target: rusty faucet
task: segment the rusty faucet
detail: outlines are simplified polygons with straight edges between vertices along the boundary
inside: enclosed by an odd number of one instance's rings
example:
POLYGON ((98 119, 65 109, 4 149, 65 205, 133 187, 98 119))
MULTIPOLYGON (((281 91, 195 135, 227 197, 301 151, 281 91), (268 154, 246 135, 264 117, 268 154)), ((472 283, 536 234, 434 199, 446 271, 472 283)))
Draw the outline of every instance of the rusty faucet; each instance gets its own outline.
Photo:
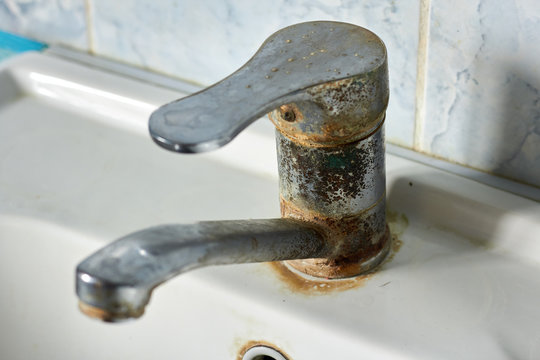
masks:
POLYGON ((78 265, 76 278, 80 307, 86 314, 107 321, 118 321, 141 316, 155 287, 182 272, 209 265, 287 260, 289 266, 312 276, 330 278, 350 277, 369 271, 381 263, 389 249, 389 234, 385 216, 384 122, 389 93, 386 49, 382 41, 373 33, 361 27, 345 23, 319 21, 297 24, 280 30, 267 39, 253 57, 242 67, 230 76, 205 90, 162 106, 151 115, 149 123, 150 134, 156 143, 169 150, 185 153, 203 152, 223 146, 251 123, 266 113, 276 127, 279 173, 281 219, 202 222, 185 225, 162 225, 130 234, 99 250, 78 265))

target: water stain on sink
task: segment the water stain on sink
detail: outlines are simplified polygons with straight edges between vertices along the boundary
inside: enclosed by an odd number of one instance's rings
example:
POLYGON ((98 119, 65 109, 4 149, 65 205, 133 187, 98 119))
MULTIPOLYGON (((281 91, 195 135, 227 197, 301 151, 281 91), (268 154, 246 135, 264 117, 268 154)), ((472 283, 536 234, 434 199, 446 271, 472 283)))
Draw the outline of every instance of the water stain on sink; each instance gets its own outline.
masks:
POLYGON ((391 262, 403 244, 401 236, 410 223, 404 214, 393 211, 387 211, 387 222, 392 236, 390 252, 384 261, 375 269, 369 273, 353 277, 341 279, 325 279, 313 277, 299 272, 289 267, 283 262, 274 262, 268 263, 273 273, 287 289, 295 293, 311 296, 325 295, 354 289, 362 286, 379 272, 387 264, 391 262))
POLYGON ((448 226, 438 224, 433 227, 444 232, 453 234, 453 235, 466 241, 471 245, 477 248, 485 250, 492 250, 496 247, 494 243, 488 239, 477 236, 473 236, 465 232, 467 231, 461 231, 458 229, 448 226))
POLYGON ((405 214, 395 211, 391 210, 387 210, 386 215, 387 222, 392 234, 394 235, 401 236, 406 229, 409 225, 409 221, 405 214))
POLYGON ((400 249, 403 244, 401 237, 402 235, 409 225, 409 221, 405 214, 397 212, 398 211, 387 210, 386 216, 388 225, 392 236, 391 250, 388 256, 383 262, 379 268, 381 268, 392 260, 400 249))

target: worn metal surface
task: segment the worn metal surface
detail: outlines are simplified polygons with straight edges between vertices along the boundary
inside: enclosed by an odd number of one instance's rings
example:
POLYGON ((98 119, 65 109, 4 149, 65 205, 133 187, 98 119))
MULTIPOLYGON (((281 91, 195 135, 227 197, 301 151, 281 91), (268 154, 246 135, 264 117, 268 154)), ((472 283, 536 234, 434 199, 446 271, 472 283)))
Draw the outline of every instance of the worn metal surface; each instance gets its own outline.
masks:
POLYGON ((300 101, 282 106, 269 113, 269 118, 282 133, 297 143, 314 147, 324 147, 335 146, 350 143, 363 138, 377 129, 383 123, 385 111, 388 103, 388 75, 384 65, 369 73, 357 75, 350 78, 311 87, 307 91, 311 98, 307 101, 300 101))
POLYGON ((143 230, 126 236, 101 249, 86 259, 77 267, 76 286, 77 293, 81 302, 80 308, 88 315, 107 321, 118 321, 141 316, 154 288, 174 276, 199 267, 211 265, 272 261, 325 256, 331 251, 324 240, 322 233, 308 223, 290 219, 268 219, 266 220, 249 220, 206 222, 183 225, 163 225, 143 230))
POLYGON ((367 272, 380 263, 389 250, 389 238, 385 216, 385 185, 384 136, 382 125, 366 138, 346 145, 327 147, 312 147, 292 140, 277 131, 277 140, 282 216, 293 218, 313 223, 324 229, 327 240, 334 251, 331 255, 323 259, 298 260, 289 262, 294 267, 313 276, 333 278, 341 278, 367 272))
POLYGON ((317 142, 332 144, 355 140, 358 134, 373 128, 386 108, 388 97, 388 91, 386 50, 382 41, 369 30, 350 24, 334 22, 308 22, 291 26, 278 31, 266 40, 257 52, 244 66, 222 81, 196 94, 162 106, 151 115, 149 126, 151 135, 158 144, 170 150, 181 152, 198 152, 212 150, 227 143, 252 122, 269 112, 285 104, 295 104, 310 118, 310 123, 296 122, 293 127, 313 135, 317 142))
POLYGON ((267 40, 249 62, 228 78, 197 94, 166 105, 155 111, 150 120, 150 132, 157 143, 171 150, 182 152, 196 152, 208 150, 227 143, 251 122, 270 110, 269 118, 276 125, 282 215, 315 224, 323 229, 328 242, 333 248, 332 254, 325 259, 294 261, 290 265, 312 275, 332 278, 345 277, 369 271, 383 259, 389 248, 389 237, 385 219, 385 185, 383 124, 389 95, 388 84, 387 55, 383 42, 371 31, 349 24, 330 22, 310 22, 291 26, 276 33, 267 40))
POLYGON ((281 199, 282 217, 298 219, 318 225, 324 233, 329 246, 332 250, 330 254, 323 258, 301 259, 289 261, 290 265, 303 272, 313 276, 332 279, 349 277, 369 272, 383 261, 390 249, 390 236, 385 219, 385 204, 384 200, 379 201, 371 208, 359 214, 342 217, 329 217, 322 214, 303 210, 281 199))
POLYGON ((328 258, 290 262, 293 266, 312 275, 327 277, 345 277, 368 271, 379 263, 388 251, 389 238, 385 218, 385 190, 383 125, 389 96, 388 83, 387 54, 383 42, 372 32, 350 24, 331 22, 310 22, 291 26, 276 33, 267 40, 249 62, 228 78, 197 94, 166 105, 155 111, 150 120, 150 132, 157 143, 171 150, 182 152, 198 152, 218 147, 229 141, 246 126, 267 111, 277 130, 278 156, 282 215, 316 224, 324 229, 327 240, 334 250, 328 258))
POLYGON ((363 140, 341 146, 327 147, 312 147, 301 144, 286 137, 278 131, 276 136, 281 196, 287 201, 294 203, 299 208, 324 214, 330 217, 342 217, 357 214, 371 207, 384 196, 385 188, 384 133, 381 126, 378 130, 363 140))
MULTIPOLYGON (((404 214, 391 211, 387 211, 387 224, 390 231, 390 240, 388 244, 390 248, 388 253, 374 271, 363 272, 361 275, 337 279, 326 278, 319 276, 306 276, 305 272, 301 272, 291 266, 290 261, 286 262, 272 262, 267 265, 276 277, 286 286, 285 290, 306 296, 323 296, 354 289, 364 286, 367 282, 372 280, 379 273, 379 269, 384 269, 385 265, 390 263, 400 250, 403 243, 401 238, 408 225, 408 220, 404 214)), ((381 287, 388 285, 386 281, 381 287)))
POLYGON ((228 142, 253 121, 268 112, 274 110, 269 116, 277 128, 277 137, 282 219, 206 222, 189 225, 166 225, 139 231, 114 242, 83 261, 77 268, 77 291, 82 312, 106 321, 117 321, 141 316, 154 288, 174 276, 201 266, 238 263, 302 259, 291 261, 290 265, 311 275, 329 278, 342 278, 369 271, 379 264, 387 254, 390 242, 385 216, 385 187, 383 126, 388 99, 388 80, 386 50, 381 40, 368 30, 350 24, 331 22, 310 22, 291 26, 272 35, 247 64, 227 78, 204 91, 163 106, 151 114, 149 132, 158 144, 170 150, 181 152, 199 152, 213 149, 228 142))

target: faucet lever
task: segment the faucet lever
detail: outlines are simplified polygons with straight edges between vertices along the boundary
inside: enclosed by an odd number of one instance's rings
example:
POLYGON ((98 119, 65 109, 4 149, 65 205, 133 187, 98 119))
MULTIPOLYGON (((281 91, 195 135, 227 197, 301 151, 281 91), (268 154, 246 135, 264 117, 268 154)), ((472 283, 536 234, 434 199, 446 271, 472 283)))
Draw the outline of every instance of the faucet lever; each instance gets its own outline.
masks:
MULTIPOLYGON (((308 22, 287 27, 271 35, 247 63, 227 78, 200 92, 164 105, 155 111, 150 117, 149 126, 150 133, 155 142, 169 150, 185 153, 203 152, 223 146, 251 123, 265 114, 283 105, 294 103, 305 104, 303 110, 311 113, 309 117, 325 119, 331 115, 334 120, 342 115, 354 115, 356 128, 364 125, 363 129, 352 129, 344 132, 344 124, 340 122, 339 131, 332 137, 352 139, 356 135, 364 132, 367 125, 373 125, 373 117, 384 112, 388 98, 388 88, 378 88, 378 84, 387 84, 386 50, 381 40, 372 32, 354 25, 336 22, 308 22), (352 84, 358 88, 353 99, 348 96, 341 89, 352 84), (336 89, 331 94, 321 95, 321 86, 331 83, 336 89), (363 118, 367 121, 357 121, 363 118)), ((281 108, 285 122, 300 122, 297 126, 302 128, 313 127, 313 123, 302 126, 301 121, 289 107, 281 108)), ((322 121, 320 125, 327 129, 332 125, 322 121)))

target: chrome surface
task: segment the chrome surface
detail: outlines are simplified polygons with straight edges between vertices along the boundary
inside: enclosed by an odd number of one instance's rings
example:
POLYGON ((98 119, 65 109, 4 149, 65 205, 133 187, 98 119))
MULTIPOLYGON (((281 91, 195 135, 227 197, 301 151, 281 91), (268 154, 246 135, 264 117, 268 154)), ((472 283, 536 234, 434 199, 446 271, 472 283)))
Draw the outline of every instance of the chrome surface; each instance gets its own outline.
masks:
POLYGON ((154 142, 171 151, 187 153, 211 150, 227 143, 249 124, 267 112, 277 129, 282 219, 212 222, 193 225, 171 225, 143 230, 123 238, 102 249, 83 262, 77 269, 77 289, 83 312, 107 321, 114 321, 141 316, 153 288, 181 272, 207 265, 306 259, 302 264, 290 263, 296 268, 310 275, 329 278, 344 278, 371 270, 383 260, 389 249, 389 236, 385 215, 384 138, 382 129, 388 100, 388 76, 386 50, 382 41, 370 31, 354 25, 334 22, 309 22, 291 26, 279 31, 270 37, 248 63, 226 79, 205 90, 162 106, 150 115, 149 130, 154 142))
MULTIPOLYGON (((230 76, 207 89, 185 98, 166 104, 152 114, 149 124, 150 133, 158 144, 170 150, 181 152, 200 152, 215 149, 229 142, 241 131, 258 118, 284 104, 297 103, 303 107, 303 111, 309 112, 312 123, 321 123, 320 118, 328 112, 333 118, 341 111, 348 111, 353 117, 377 116, 385 109, 388 97, 386 58, 386 50, 381 40, 373 33, 355 25, 333 22, 309 22, 295 25, 282 29, 268 38, 254 56, 242 67, 230 76), (356 96, 342 96, 319 88, 323 84, 332 83, 344 79, 368 82, 371 86, 362 86, 370 92, 356 96), (381 88, 374 92, 371 88, 380 84, 381 88), (332 110, 326 111, 324 106, 333 106, 332 110)), ((340 129, 346 127, 342 122, 340 129)), ((346 91, 350 95, 355 92, 346 91)))
POLYGON ((290 219, 267 219, 263 220, 249 220, 206 222, 182 225, 164 225, 142 230, 126 236, 101 249, 85 260, 77 268, 77 293, 81 301, 87 306, 102 309, 97 317, 112 322, 141 316, 154 288, 161 283, 179 274, 202 266, 272 261, 323 256, 327 255, 329 250, 322 235, 310 225, 290 219))

